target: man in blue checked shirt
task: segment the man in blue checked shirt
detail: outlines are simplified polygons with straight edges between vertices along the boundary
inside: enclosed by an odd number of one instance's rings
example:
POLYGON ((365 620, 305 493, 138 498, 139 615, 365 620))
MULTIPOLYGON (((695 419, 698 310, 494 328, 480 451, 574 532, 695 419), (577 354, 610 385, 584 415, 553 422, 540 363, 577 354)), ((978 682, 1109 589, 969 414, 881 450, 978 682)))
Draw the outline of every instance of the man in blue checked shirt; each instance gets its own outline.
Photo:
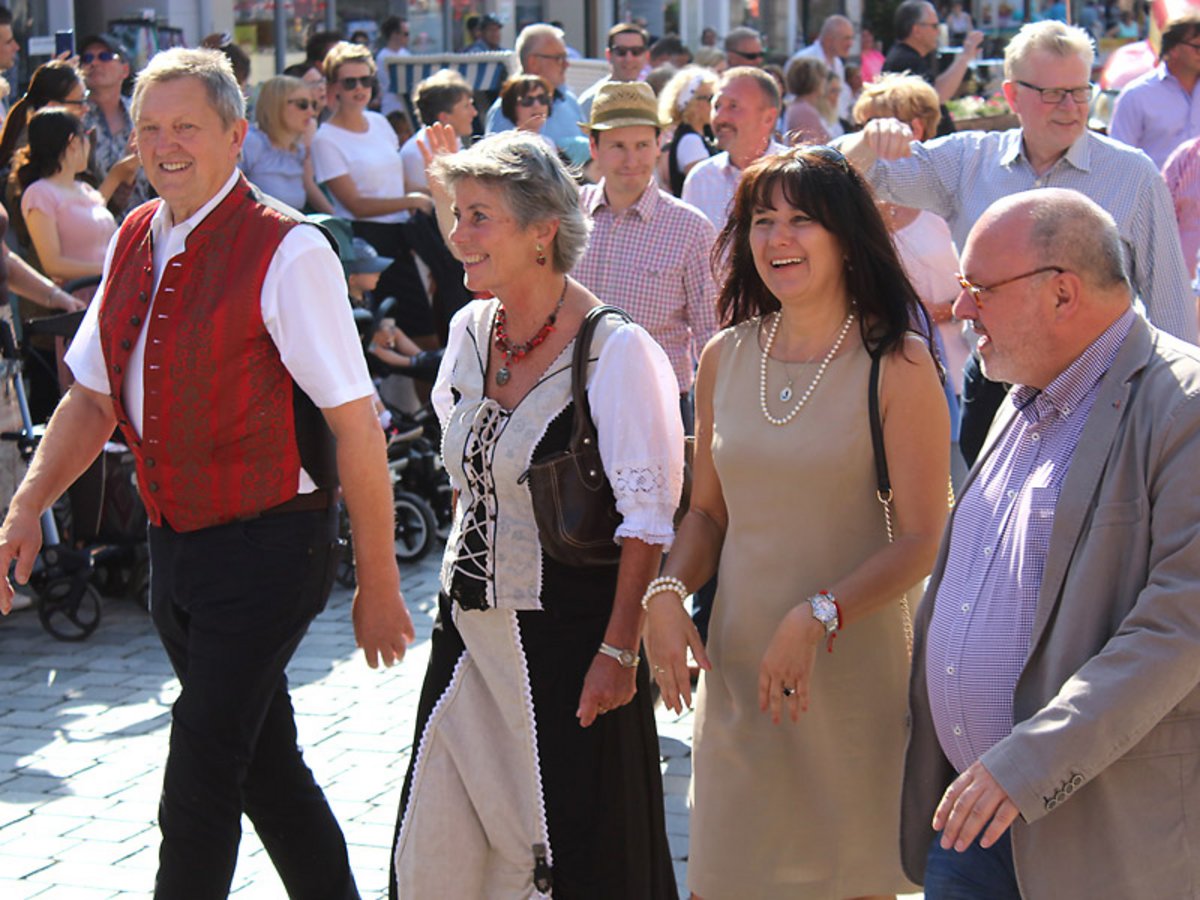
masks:
POLYGON ((1194 477, 1200 465, 1200 349, 1156 329, 1135 313, 1119 229, 1112 216, 1074 190, 1038 189, 999 200, 983 213, 967 238, 954 313, 974 325, 986 376, 1013 384, 947 528, 916 623, 910 696, 912 735, 906 758, 902 806, 902 858, 909 878, 924 883, 926 900, 1079 900, 1191 896, 1200 880, 1200 833, 1194 820, 1200 802, 1200 497, 1194 477))

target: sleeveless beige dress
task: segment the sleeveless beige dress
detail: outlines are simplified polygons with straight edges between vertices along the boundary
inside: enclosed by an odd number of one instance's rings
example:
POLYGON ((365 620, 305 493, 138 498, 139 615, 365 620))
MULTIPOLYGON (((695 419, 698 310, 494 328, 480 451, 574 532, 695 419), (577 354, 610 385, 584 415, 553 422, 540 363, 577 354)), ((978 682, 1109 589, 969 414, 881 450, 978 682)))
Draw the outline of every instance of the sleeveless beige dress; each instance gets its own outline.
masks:
MULTIPOLYGON (((688 887, 705 900, 840 898, 917 891, 903 876, 899 860, 899 797, 906 732, 907 651, 900 600, 837 635, 832 654, 818 649, 808 710, 795 725, 787 717, 777 726, 757 706, 760 661, 779 621, 794 605, 834 582, 887 542, 883 513, 877 500, 867 401, 870 358, 854 330, 802 411, 787 426, 770 425, 760 412, 758 318, 724 332, 714 396, 713 454, 729 516, 707 646, 713 669, 701 677, 695 723, 688 887)), ((769 368, 768 407, 777 418, 791 408, 777 400, 785 379, 782 363, 769 368)), ((819 364, 789 364, 797 397, 808 386, 819 364)), ((913 611, 920 592, 908 592, 913 611)))

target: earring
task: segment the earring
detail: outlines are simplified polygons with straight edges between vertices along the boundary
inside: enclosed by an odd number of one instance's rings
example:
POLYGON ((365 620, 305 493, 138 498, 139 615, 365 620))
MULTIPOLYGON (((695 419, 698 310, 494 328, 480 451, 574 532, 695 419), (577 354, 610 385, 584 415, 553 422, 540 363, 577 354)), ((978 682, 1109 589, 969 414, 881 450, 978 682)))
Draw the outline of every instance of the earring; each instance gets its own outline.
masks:
POLYGON ((536 261, 539 266, 545 266, 547 262, 547 258, 543 246, 540 242, 536 244, 536 261))
POLYGON ((848 255, 843 258, 845 271, 849 272, 853 272, 853 266, 850 261, 848 255))

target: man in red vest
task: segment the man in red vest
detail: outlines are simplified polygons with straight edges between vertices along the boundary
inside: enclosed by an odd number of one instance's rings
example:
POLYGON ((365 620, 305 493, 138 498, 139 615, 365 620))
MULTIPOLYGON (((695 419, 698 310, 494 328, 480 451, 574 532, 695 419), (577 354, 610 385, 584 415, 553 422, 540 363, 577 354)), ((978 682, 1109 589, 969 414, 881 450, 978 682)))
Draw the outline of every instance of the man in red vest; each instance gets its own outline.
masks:
MULTIPOLYGON (((342 833, 299 750, 284 667, 329 593, 336 559, 335 497, 339 477, 352 522, 358 583, 353 609, 356 637, 371 666, 399 661, 414 636, 395 565, 391 493, 384 438, 372 408, 372 388, 350 314, 340 265, 324 234, 254 189, 235 168, 246 131, 243 100, 225 57, 212 51, 175 49, 156 56, 138 78, 131 106, 142 165, 160 198, 130 213, 110 245, 101 286, 66 360, 77 380, 59 406, 0 532, 0 568, 16 559, 16 579, 26 582, 41 542, 39 516, 93 460, 118 425, 136 458, 138 483, 150 517, 151 614, 183 689, 175 705, 159 815, 162 838, 156 898, 226 897, 235 865, 243 811, 252 820, 291 897, 358 898, 342 833)), ((0 613, 11 607, 11 587, 0 585, 0 613)))

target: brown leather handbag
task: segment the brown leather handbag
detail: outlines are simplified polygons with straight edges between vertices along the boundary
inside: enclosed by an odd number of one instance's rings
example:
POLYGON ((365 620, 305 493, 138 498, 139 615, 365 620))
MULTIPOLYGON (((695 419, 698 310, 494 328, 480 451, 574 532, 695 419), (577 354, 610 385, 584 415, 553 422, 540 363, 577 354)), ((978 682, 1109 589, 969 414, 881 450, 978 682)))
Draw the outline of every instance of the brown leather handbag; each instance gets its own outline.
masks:
POLYGON ((572 566, 616 565, 622 548, 614 540, 614 533, 623 520, 616 507, 614 494, 603 467, 586 389, 587 368, 592 336, 600 319, 607 315, 616 315, 630 322, 626 313, 616 307, 600 306, 588 311, 576 338, 572 364, 572 396, 574 404, 574 425, 567 449, 531 465, 519 481, 528 481, 542 550, 555 561, 572 566))

